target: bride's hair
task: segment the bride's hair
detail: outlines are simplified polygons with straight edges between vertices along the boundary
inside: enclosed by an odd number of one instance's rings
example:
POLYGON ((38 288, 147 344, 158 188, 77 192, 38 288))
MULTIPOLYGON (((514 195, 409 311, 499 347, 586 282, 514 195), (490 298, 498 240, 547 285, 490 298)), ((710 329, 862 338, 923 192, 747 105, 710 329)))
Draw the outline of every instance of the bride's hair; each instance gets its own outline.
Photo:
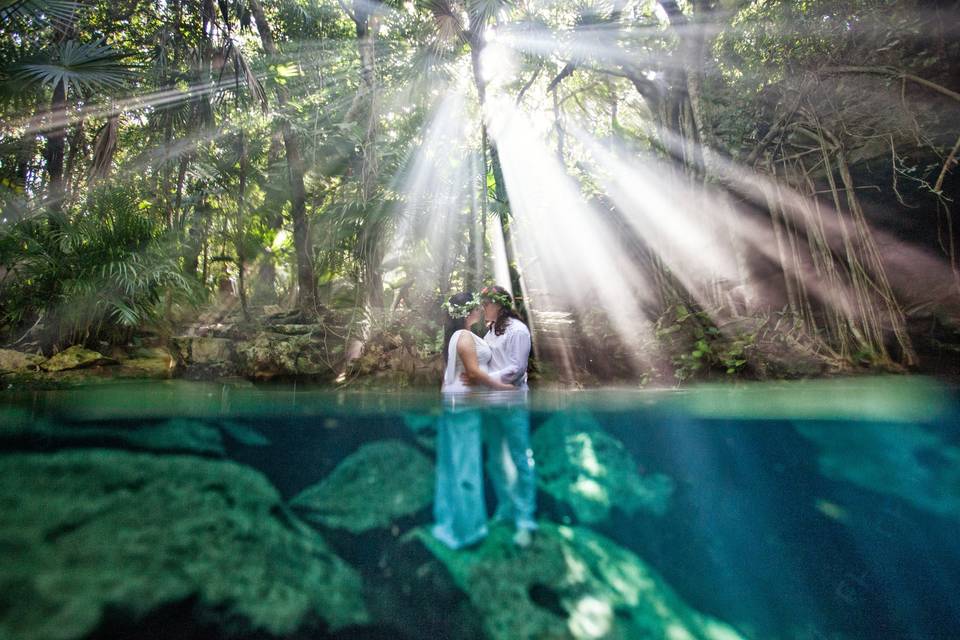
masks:
POLYGON ((506 328, 507 321, 510 319, 522 320, 518 314, 513 310, 513 300, 509 293, 505 288, 498 286, 491 286, 484 289, 480 296, 498 303, 501 307, 494 323, 493 330, 496 336, 503 335, 506 328))
POLYGON ((456 331, 464 328, 464 317, 455 318, 451 316, 448 307, 459 307, 469 303, 474 297, 473 293, 466 292, 462 292, 454 295, 449 298, 449 305, 444 307, 444 332, 443 351, 444 363, 448 361, 449 345, 450 339, 456 331))

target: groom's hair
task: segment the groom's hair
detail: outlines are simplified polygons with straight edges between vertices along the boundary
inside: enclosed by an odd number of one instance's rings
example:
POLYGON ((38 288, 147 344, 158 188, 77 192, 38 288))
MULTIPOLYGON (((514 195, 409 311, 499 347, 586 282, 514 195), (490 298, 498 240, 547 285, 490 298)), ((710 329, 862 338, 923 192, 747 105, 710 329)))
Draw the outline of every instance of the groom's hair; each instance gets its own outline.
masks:
POLYGON ((493 328, 495 335, 501 336, 505 331, 507 323, 510 319, 521 320, 519 316, 513 309, 513 300, 511 295, 504 287, 494 286, 485 287, 481 292, 481 298, 492 300, 501 306, 493 328))

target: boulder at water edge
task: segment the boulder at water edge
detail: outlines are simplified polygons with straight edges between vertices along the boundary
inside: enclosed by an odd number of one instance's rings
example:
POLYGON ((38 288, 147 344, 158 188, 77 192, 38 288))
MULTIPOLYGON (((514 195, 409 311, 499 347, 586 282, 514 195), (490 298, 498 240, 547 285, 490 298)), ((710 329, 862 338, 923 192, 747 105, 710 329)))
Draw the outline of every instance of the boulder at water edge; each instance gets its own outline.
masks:
POLYGON ((45 371, 52 372, 56 372, 104 364, 116 364, 116 360, 107 357, 96 351, 90 350, 78 345, 74 345, 54 355, 40 365, 45 371))

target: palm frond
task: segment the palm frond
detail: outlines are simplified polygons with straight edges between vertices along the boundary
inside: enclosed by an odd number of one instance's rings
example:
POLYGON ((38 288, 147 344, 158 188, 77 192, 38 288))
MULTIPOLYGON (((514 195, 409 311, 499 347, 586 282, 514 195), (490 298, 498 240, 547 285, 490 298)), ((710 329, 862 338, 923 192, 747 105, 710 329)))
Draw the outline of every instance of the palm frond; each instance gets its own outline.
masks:
POLYGON ((30 19, 41 21, 48 21, 60 24, 72 22, 75 18, 77 13, 82 7, 81 3, 73 0, 0 0, 0 22, 6 22, 15 18, 30 19))
POLYGON ((87 43, 80 43, 74 40, 68 40, 56 46, 51 53, 48 61, 26 62, 15 66, 14 77, 29 83, 37 83, 53 87, 63 83, 69 91, 93 91, 114 88, 121 88, 133 74, 133 70, 119 62, 126 56, 102 41, 87 43))

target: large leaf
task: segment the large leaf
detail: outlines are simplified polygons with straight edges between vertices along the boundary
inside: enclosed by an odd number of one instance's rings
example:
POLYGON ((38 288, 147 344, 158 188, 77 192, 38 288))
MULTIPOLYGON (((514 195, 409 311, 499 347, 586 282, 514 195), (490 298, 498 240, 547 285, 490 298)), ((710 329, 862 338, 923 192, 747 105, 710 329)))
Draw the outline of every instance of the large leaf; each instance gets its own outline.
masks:
POLYGON ((17 17, 58 23, 62 24, 72 22, 81 7, 81 3, 71 0, 0 0, 0 22, 6 22, 17 17))
POLYGON ((124 55, 101 41, 90 43, 80 43, 71 39, 55 47, 49 61, 23 63, 17 66, 15 77, 31 83, 38 83, 54 87, 63 82, 69 91, 89 92, 111 88, 120 88, 132 74, 132 70, 120 62, 124 55))

